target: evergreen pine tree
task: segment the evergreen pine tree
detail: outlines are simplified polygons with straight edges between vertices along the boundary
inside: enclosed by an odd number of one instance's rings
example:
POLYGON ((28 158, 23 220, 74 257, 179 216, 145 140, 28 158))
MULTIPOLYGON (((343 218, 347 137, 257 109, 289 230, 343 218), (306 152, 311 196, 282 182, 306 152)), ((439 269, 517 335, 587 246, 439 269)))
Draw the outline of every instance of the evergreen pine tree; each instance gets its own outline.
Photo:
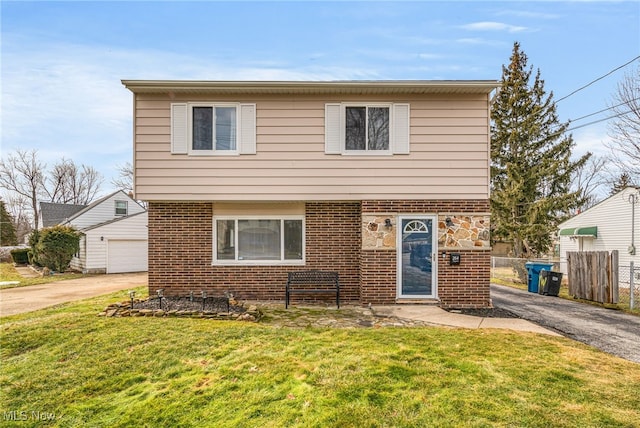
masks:
POLYGON ((503 66, 501 86, 492 106, 491 168, 491 207, 493 239, 512 243, 515 257, 533 256, 546 253, 551 245, 552 235, 571 210, 579 206, 581 202, 580 191, 570 192, 571 174, 588 160, 592 154, 588 153, 575 162, 570 159, 573 142, 571 135, 564 135, 569 123, 559 123, 552 92, 547 96, 539 69, 530 85, 533 67, 527 67, 527 56, 515 42, 508 67, 503 66))
POLYGON ((6 209, 4 201, 0 201, 0 246, 10 246, 17 245, 17 240, 15 227, 13 223, 13 219, 6 209))
POLYGON ((613 195, 619 192, 625 188, 633 185, 631 177, 628 173, 624 172, 623 172, 615 183, 613 183, 610 193, 610 195, 613 195))

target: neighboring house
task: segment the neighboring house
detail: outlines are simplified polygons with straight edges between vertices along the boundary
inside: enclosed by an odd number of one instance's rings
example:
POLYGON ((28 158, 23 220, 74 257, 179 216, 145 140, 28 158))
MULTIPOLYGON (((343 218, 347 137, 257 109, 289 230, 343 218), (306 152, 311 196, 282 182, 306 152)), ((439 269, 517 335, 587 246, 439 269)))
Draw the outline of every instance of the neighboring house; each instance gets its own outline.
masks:
POLYGON ((228 82, 196 81, 122 81, 134 95, 134 165, 136 198, 149 202, 149 286, 151 294, 162 287, 166 295, 185 295, 205 289, 212 295, 230 291, 241 298, 284 300, 287 272, 313 269, 338 271, 344 301, 363 304, 387 304, 399 302, 437 302, 446 307, 485 307, 490 305, 489 110, 491 92, 499 85, 494 81, 228 82))
POLYGON ((147 271, 148 238, 147 211, 128 195, 120 190, 104 197, 78 210, 76 205, 69 206, 66 211, 62 204, 40 203, 43 223, 45 227, 59 224, 71 226, 81 233, 79 251, 73 258, 71 262, 71 268, 87 273, 113 273, 147 271), (69 213, 75 209, 75 213, 67 217, 52 218, 50 213, 69 213))
POLYGON ((78 212, 85 208, 88 205, 80 205, 56 203, 40 202, 40 209, 38 215, 38 229, 54 226, 65 222, 66 221, 78 212))
POLYGON ((635 266, 640 266, 640 188, 628 187, 559 225, 560 259, 561 272, 567 273, 566 253, 572 251, 619 251, 619 265, 628 267, 633 259, 635 266), (630 203, 635 200, 635 204, 630 203))

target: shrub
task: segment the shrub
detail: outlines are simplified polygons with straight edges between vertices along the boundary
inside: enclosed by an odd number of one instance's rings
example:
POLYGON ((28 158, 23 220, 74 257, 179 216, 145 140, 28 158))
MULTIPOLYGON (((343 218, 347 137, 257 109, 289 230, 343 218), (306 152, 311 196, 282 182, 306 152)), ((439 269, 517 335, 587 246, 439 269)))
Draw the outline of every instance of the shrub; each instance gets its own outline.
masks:
POLYGON ((38 240, 34 248, 33 248, 37 262, 55 271, 62 272, 67 269, 74 254, 78 251, 79 245, 79 235, 73 228, 66 226, 56 226, 40 230, 38 240))
POLYGON ((27 248, 23 248, 21 249, 15 249, 11 251, 11 256, 15 264, 27 264, 29 263, 29 259, 28 254, 30 250, 27 248))
POLYGON ((30 248, 28 255, 29 261, 28 259, 29 264, 39 266, 43 266, 39 263, 37 255, 36 246, 40 238, 40 233, 38 229, 33 230, 29 237, 28 244, 30 248))

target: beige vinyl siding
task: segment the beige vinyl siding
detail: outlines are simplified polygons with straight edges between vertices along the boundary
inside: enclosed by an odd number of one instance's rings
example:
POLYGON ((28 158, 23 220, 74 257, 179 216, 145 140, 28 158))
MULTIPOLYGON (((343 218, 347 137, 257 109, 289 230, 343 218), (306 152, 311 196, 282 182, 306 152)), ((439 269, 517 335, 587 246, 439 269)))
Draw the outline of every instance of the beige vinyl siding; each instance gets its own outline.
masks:
POLYGON ((215 216, 262 216, 285 215, 305 215, 305 204, 301 202, 287 202, 279 203, 257 202, 233 202, 229 203, 223 202, 213 203, 213 212, 215 216))
POLYGON ((164 95, 137 94, 135 116, 135 147, 136 197, 145 200, 215 200, 232 201, 247 200, 260 201, 394 199, 488 199, 489 165, 489 138, 488 95, 452 95, 404 96, 400 99, 388 96, 338 99, 318 96, 296 97, 292 96, 218 97, 214 98, 199 96, 168 99, 164 95), (256 103, 257 154, 230 157, 174 155, 170 153, 170 103, 204 101, 256 103), (342 102, 389 102, 410 104, 410 155, 351 155, 325 154, 324 118, 325 104, 342 102))

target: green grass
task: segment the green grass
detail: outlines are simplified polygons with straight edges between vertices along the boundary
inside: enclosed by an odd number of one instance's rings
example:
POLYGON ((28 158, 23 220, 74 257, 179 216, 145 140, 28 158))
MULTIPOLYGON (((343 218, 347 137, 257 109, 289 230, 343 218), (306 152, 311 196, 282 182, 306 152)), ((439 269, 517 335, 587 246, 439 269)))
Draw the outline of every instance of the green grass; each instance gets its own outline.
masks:
POLYGON ((19 284, 0 285, 1 289, 11 288, 55 282, 68 279, 80 278, 90 276, 77 273, 67 273, 51 275, 45 277, 27 278, 22 277, 11 263, 0 263, 0 282, 9 281, 19 281, 19 284))
POLYGON ((564 338, 495 330, 471 330, 444 328, 390 328, 368 329, 287 328, 275 325, 191 319, 137 318, 105 318, 95 316, 110 302, 124 299, 120 293, 22 315, 1 318, 0 410, 5 417, 9 411, 23 412, 27 419, 18 426, 67 426, 116 427, 142 426, 297 427, 419 427, 426 426, 517 427, 628 427, 640 425, 640 366, 564 338), (32 410, 55 415, 55 420, 44 423, 35 419, 32 410))

